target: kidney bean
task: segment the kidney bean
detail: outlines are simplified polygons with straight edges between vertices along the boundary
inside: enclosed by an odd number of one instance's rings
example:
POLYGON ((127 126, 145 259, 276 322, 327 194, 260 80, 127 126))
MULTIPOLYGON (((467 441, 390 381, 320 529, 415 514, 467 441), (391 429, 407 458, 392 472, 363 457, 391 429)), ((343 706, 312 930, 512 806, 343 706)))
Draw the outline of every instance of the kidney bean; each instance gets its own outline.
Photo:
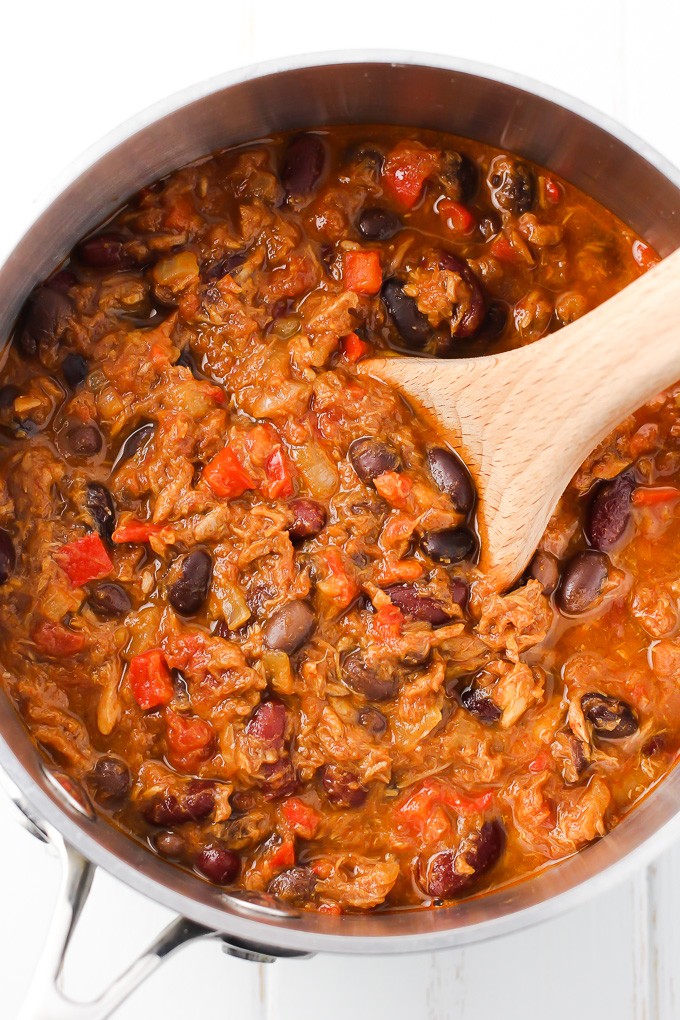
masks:
POLYGON ((186 846, 184 839, 180 834, 169 831, 160 833, 154 839, 154 846, 157 852, 168 859, 174 861, 178 860, 183 856, 186 846))
POLYGON ((502 714, 501 709, 493 702, 488 691, 474 683, 474 682, 460 693, 460 702, 467 711, 486 725, 491 725, 498 722, 502 714))
POLYGON ((61 369, 65 379, 70 388, 74 390, 83 382, 89 373, 89 365, 85 358, 78 354, 70 353, 63 360, 61 364, 61 369))
POLYGON ((451 618, 440 603, 432 597, 420 593, 414 584, 405 583, 388 587, 386 591, 393 603, 399 607, 404 614, 411 619, 425 621, 437 626, 446 622, 451 618))
POLYGON ((261 771, 263 778, 263 795, 266 800, 273 800, 288 796, 294 793, 299 785, 299 779, 290 759, 287 755, 275 762, 262 764, 261 771))
POLYGON ((559 569, 557 559, 549 553, 539 549, 534 555, 527 569, 527 578, 537 580, 541 585, 543 594, 547 596, 551 595, 555 590, 559 581, 559 569))
POLYGON ((498 209, 518 215, 527 211, 532 207, 535 197, 535 182, 533 173, 530 167, 522 161, 506 155, 500 155, 492 160, 487 179, 493 203, 498 209))
POLYGON ((73 310, 71 302, 67 296, 46 285, 36 289, 28 299, 24 308, 23 320, 16 338, 20 351, 27 357, 32 358, 38 354, 41 346, 51 344, 61 335, 73 310))
POLYGON ((78 244, 75 250, 78 258, 83 264, 91 268, 114 270, 129 268, 134 265, 134 259, 126 252, 125 245, 127 239, 122 234, 111 232, 105 232, 87 238, 78 244))
POLYGON ((465 154, 450 150, 443 153, 442 168, 439 175, 441 180, 450 196, 459 202, 468 203, 473 200, 478 187, 478 172, 476 164, 465 154))
POLYGON ((356 808, 362 806, 368 795, 368 789, 362 784, 354 773, 336 765, 325 765, 322 770, 321 779, 324 790, 330 802, 335 806, 345 808, 356 808))
POLYGON ((469 600, 469 586, 462 578, 451 578, 448 585, 452 600, 464 610, 469 600))
POLYGON ((316 536, 326 526, 327 516, 325 508, 315 500, 301 497, 290 501, 289 506, 293 514, 293 521, 288 531, 292 541, 299 541, 316 536))
POLYGON ((420 542, 422 549, 435 561, 449 564, 459 562, 470 557, 476 547, 476 538, 467 528, 447 528, 442 530, 428 532, 423 535, 420 542))
POLYGON ((593 547, 603 552, 608 551, 616 545, 623 536, 626 530, 630 516, 631 496, 636 484, 633 472, 626 470, 610 481, 602 482, 597 485, 590 504, 585 524, 586 537, 593 547))
POLYGON ((390 239, 404 227, 401 220, 393 211, 377 207, 369 207, 362 211, 357 222, 357 227, 360 234, 368 240, 385 241, 390 239))
POLYGON ((241 867, 240 857, 223 844, 216 841, 205 845, 197 856, 194 862, 196 869, 213 883, 220 885, 226 885, 232 883, 237 878, 241 867))
POLYGON ((282 872, 271 880, 267 888, 267 892, 279 899, 297 906, 303 906, 311 900, 314 894, 317 879, 312 869, 308 867, 294 867, 282 872))
POLYGON ((77 456, 90 457, 94 456, 102 450, 102 437, 97 427, 92 424, 79 424, 70 428, 66 434, 66 441, 69 448, 72 453, 77 456))
POLYGON ((398 471, 401 467, 401 460, 396 450, 388 443, 369 437, 364 437, 355 440, 351 443, 348 452, 349 459, 356 473, 363 482, 368 483, 383 473, 390 471, 398 471))
POLYGON ((106 801, 112 801, 121 800, 127 796, 132 784, 130 772, 124 761, 108 755, 99 758, 89 774, 89 780, 96 792, 97 798, 106 801))
POLYGON ((658 733, 647 740, 643 745, 640 752, 645 756, 650 757, 654 756, 665 749, 666 741, 664 734, 658 733))
POLYGON ((501 301, 491 301, 487 309, 486 316, 484 320, 480 334, 480 337, 486 340, 493 340, 499 338, 506 328, 509 316, 509 310, 507 305, 501 301))
POLYGON ((563 569, 560 581, 555 594, 555 602, 559 610, 568 615, 577 615, 584 612, 594 604, 599 596, 608 574, 608 559, 603 553, 593 550, 587 550, 575 554, 567 563, 563 569))
POLYGON ((489 240, 499 233, 501 225, 500 219, 496 213, 490 212, 480 220, 478 226, 484 242, 489 240))
POLYGON ((455 510, 460 513, 467 514, 473 507, 475 499, 475 491, 473 482, 465 466, 455 454, 443 447, 433 447, 428 450, 427 459, 430 472, 437 487, 451 498, 455 510))
POLYGON ((371 701, 383 701, 393 699, 399 692, 399 679, 397 673, 384 662, 374 666, 367 664, 360 650, 355 650, 344 657, 341 664, 341 679, 349 689, 371 701))
POLYGON ((122 618, 132 609, 132 602, 127 592, 121 585, 111 582, 105 582, 92 587, 88 594, 88 604, 96 615, 106 619, 111 618, 122 618))
POLYGON ((366 705, 359 710, 357 714, 357 722, 372 735, 377 737, 382 735, 386 732, 388 725, 387 718, 377 709, 370 705, 366 705))
POLYGON ((381 291, 381 298, 388 314, 404 343, 411 349, 421 349, 426 345, 432 335, 432 330, 426 317, 419 311, 415 300, 404 293, 402 282, 395 278, 390 278, 384 282, 381 291))
POLYGON ((79 282, 76 274, 69 269, 60 269, 46 281, 45 286, 64 294, 66 294, 79 282))
POLYGON ((90 513, 101 537, 110 540, 116 525, 116 513, 115 506, 111 492, 100 482, 88 482, 86 488, 86 506, 90 513))
POLYGON ((493 868, 500 858, 505 848, 505 832, 499 821, 493 820, 484 823, 476 836, 464 847, 457 850, 445 850, 434 855, 428 863, 425 886, 427 893, 435 899, 448 899, 468 889, 493 868), (459 873, 456 869, 456 860, 460 854, 468 866, 473 869, 471 873, 459 873))
POLYGON ((210 586, 212 574, 212 558, 207 551, 200 549, 190 553, 183 558, 181 565, 179 578, 168 588, 168 600, 175 610, 182 615, 193 615, 201 608, 207 596, 210 586))
POLYGON ((461 278, 468 288, 469 293, 462 317, 452 330, 452 335, 460 339, 471 339, 476 337, 480 331, 485 321, 487 308, 486 298, 481 284, 473 271, 465 260, 449 252, 441 252, 439 259, 441 268, 455 273, 461 278))
POLYGON ((306 196, 314 189, 323 171, 326 157, 324 144, 318 135, 310 134, 302 134, 294 138, 289 142, 283 157, 280 173, 280 179, 288 195, 306 196))
POLYGON ((274 612, 263 626, 263 636, 265 643, 270 649, 282 651, 291 654, 296 651, 308 640, 315 628, 316 622, 315 614, 307 602, 299 600, 287 603, 274 612))
POLYGON ((596 734, 602 739, 620 739, 629 736, 638 731, 639 725, 635 711, 628 703, 621 699, 594 692, 583 695, 581 699, 581 705, 585 718, 591 723, 596 734))
POLYGON ((117 465, 121 464, 135 455, 155 433, 155 423, 151 422, 146 422, 129 435, 123 444, 117 458, 117 465))
POLYGON ((4 529, 0 528, 0 585, 6 583, 14 571, 16 563, 16 554, 13 542, 9 533, 4 529))
POLYGON ((167 827, 183 824, 193 821, 197 822, 202 821, 212 814, 215 806, 215 801, 212 785, 198 781, 192 781, 179 795, 171 794, 155 797, 144 806, 143 811, 144 817, 152 824, 167 827))
POLYGON ((261 741, 270 745, 275 749, 279 749, 283 746, 286 723, 286 710, 284 705, 278 701, 272 700, 258 704, 254 709, 246 726, 247 734, 255 737, 261 741))

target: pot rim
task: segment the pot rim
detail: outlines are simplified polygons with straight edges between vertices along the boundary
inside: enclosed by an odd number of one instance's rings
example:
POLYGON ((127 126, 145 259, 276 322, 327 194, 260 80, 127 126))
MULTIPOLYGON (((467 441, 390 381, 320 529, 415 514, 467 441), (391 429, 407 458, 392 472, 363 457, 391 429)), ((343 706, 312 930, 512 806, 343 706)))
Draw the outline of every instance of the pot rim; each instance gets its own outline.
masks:
MULTIPOLYGON (((680 836, 680 811, 629 852, 573 886, 526 907, 460 927, 393 935, 358 935, 341 932, 342 918, 324 918, 325 923, 335 922, 335 933, 315 930, 311 920, 303 927, 282 917, 276 924, 267 917, 227 907, 223 910, 198 901, 135 868, 90 836, 78 815, 60 806, 31 776, 0 733, 0 766, 43 821, 57 829, 78 852, 135 890, 193 920, 251 944, 301 951, 317 950, 351 954, 374 954, 398 952, 424 952, 492 938, 542 922, 612 887, 648 862, 680 836)), ((122 122, 82 152, 43 190, 17 234, 9 242, 0 265, 0 274, 18 244, 63 191, 77 182, 80 176, 117 147, 157 121, 206 96, 263 77, 292 71, 336 65, 372 64, 422 67, 470 75, 531 93, 588 121, 638 154, 680 189, 680 170, 639 136, 583 101, 519 73, 470 60, 426 52, 370 49, 346 51, 325 51, 276 58, 248 65, 192 84, 161 99, 122 122)), ((485 901, 500 894, 490 893, 485 901)))

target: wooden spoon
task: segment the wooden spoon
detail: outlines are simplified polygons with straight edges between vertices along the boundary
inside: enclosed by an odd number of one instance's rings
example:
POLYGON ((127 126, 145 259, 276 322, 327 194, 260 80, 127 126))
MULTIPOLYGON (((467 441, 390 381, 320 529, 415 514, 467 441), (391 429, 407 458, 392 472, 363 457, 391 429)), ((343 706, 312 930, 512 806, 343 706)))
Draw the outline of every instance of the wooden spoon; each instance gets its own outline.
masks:
POLYGON ((499 589, 509 586, 525 568, 563 491, 586 456, 621 420, 680 377, 680 249, 649 272, 573 324, 530 345, 497 355, 464 359, 396 358, 369 359, 360 366, 363 372, 397 386, 422 414, 433 415, 470 469, 477 484, 482 555, 480 565, 499 589))

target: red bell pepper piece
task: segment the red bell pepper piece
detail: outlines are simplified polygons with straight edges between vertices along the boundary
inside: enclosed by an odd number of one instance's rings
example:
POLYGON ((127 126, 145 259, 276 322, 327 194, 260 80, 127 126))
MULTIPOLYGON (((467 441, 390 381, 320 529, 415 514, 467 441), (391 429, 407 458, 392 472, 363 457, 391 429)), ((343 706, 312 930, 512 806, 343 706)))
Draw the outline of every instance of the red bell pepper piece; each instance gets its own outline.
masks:
POLYGON ((546 177, 544 182, 545 196, 550 203, 554 205, 560 202, 562 192, 559 184, 552 177, 546 177))
POLYGON ((460 814, 482 813, 490 807, 494 799, 491 791, 473 798, 459 793, 446 783, 436 778, 428 778, 423 781, 418 789, 407 797, 397 808, 401 817, 412 829, 419 830, 426 825, 429 817, 438 805, 444 805, 452 808, 460 814))
POLYGON ((634 506, 643 507, 649 507, 661 504, 672 502, 680 498, 680 489, 672 486, 659 486, 657 487, 640 487, 635 489, 632 495, 631 500, 634 506))
POLYGON ((323 563, 326 569, 326 576, 321 580, 317 582, 317 589, 321 595, 334 604, 338 610, 347 608, 360 592, 360 588, 355 579, 346 569, 342 555, 336 547, 328 547, 320 551, 319 558, 323 563))
POLYGON ((655 250, 641 240, 635 240, 632 246, 632 253, 635 261, 645 272, 654 266, 659 263, 660 259, 655 250))
POLYGON ((521 261, 521 257, 505 234, 501 232, 495 237, 490 246, 489 251, 495 257, 503 261, 517 262, 521 261))
POLYGON ((413 481, 407 476, 395 471, 389 471, 383 473, 374 479, 374 485, 380 496, 392 505, 400 509, 404 509, 409 495, 413 487, 413 481))
POLYGON ((342 338, 341 343, 341 350, 343 358, 351 364, 356 363, 370 351, 370 346, 365 342, 354 332, 353 332, 342 338))
POLYGON ((110 574, 114 566, 100 537, 94 532, 60 547, 54 555, 55 560, 67 575, 73 587, 80 587, 90 581, 100 579, 110 574))
POLYGON ((344 253, 343 272, 343 281, 346 289, 362 295, 373 295, 379 292, 382 285, 382 271, 379 253, 374 250, 351 250, 344 253))
POLYGON ((438 203, 437 209, 438 213, 450 230, 457 234, 466 235, 471 234, 474 230, 477 224, 476 218, 466 206, 460 203, 448 199, 444 199, 438 203))
POLYGON ((113 532, 112 541, 117 544, 123 544, 127 543, 136 544, 142 544, 148 541, 152 537, 164 530, 164 525, 156 524, 150 521, 131 520, 119 527, 113 532))
POLYGON ((171 700, 174 692, 171 673, 162 650, 155 648, 134 656, 130 661, 128 671, 128 679, 132 693, 139 707, 146 710, 168 704, 171 700))
POLYGON ((315 836, 321 819, 315 809, 298 797, 290 797, 282 803, 282 812, 286 820, 298 835, 305 839, 311 839, 315 836))
POLYGON ((436 153, 417 142, 401 141, 390 153, 385 162, 382 173, 383 185, 388 194, 407 209, 412 208, 420 197, 426 180, 439 164, 439 158, 436 153))
POLYGON ((248 490, 256 487, 255 483, 246 472, 233 449, 227 446, 218 453, 203 470, 203 477, 215 495, 228 499, 237 498, 248 490))
POLYGON ((295 863, 295 853, 294 842, 291 840, 285 840, 276 847, 268 857, 268 864, 273 869, 285 869, 294 867, 295 863))
POLYGON ((188 716, 180 715, 167 708, 165 715, 167 724, 166 739, 169 758, 174 765, 184 771, 195 769, 203 762, 209 759, 213 754, 216 738, 214 729, 210 723, 196 716, 188 716))
POLYGON ((265 463, 265 471, 268 482, 268 491, 270 498, 275 499, 280 498, 285 499, 293 493, 293 476, 290 464, 280 445, 270 454, 265 463))
POLYGON ((45 620, 37 625, 32 634, 32 639, 40 652, 55 657, 66 657, 77 654, 85 647, 85 638, 83 634, 69 629, 59 622, 45 620))

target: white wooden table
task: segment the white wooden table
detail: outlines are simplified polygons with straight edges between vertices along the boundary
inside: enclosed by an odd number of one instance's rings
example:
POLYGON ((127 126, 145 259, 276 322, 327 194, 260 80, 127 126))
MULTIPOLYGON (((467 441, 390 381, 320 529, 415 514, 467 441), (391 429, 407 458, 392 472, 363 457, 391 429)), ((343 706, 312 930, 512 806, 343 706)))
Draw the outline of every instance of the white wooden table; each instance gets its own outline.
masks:
MULTIPOLYGON (((666 0, 572 0, 568 3, 498 0, 429 0, 429 4, 345 0, 341 3, 207 0, 201 3, 74 0, 70 3, 36 0, 4 6, 0 34, 0 192, 3 196, 0 247, 18 230, 40 189, 88 144, 140 108, 196 80, 246 63, 289 53, 335 48, 378 47, 447 52, 508 67, 565 89, 618 118, 680 165, 680 125, 677 112, 679 7, 666 0)), ((406 958, 323 957, 262 967, 225 958, 214 943, 192 946, 155 975, 117 1014, 117 1020, 208 1018, 251 1020, 344 1020, 348 1017, 376 1020, 544 1020, 601 1020, 676 1020, 680 1015, 680 846, 629 883, 540 928, 467 949, 406 958)), ((57 886, 57 864, 2 811, 0 850, 0 1019, 12 1020, 30 980, 57 886)), ((99 876, 73 948, 66 978, 75 993, 93 995, 169 918, 169 912, 141 899, 106 876, 99 876)))

